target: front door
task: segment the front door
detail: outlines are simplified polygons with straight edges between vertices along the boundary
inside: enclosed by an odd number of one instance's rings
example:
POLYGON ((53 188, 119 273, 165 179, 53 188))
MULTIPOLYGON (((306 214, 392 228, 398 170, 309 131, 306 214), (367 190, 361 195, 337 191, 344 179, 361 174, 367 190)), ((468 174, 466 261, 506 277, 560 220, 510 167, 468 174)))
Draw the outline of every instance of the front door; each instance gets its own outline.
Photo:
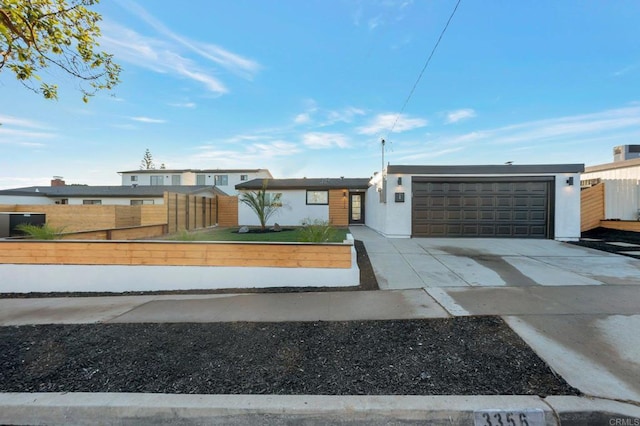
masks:
POLYGON ((349 210, 349 224, 364 224, 364 193, 350 193, 349 210))

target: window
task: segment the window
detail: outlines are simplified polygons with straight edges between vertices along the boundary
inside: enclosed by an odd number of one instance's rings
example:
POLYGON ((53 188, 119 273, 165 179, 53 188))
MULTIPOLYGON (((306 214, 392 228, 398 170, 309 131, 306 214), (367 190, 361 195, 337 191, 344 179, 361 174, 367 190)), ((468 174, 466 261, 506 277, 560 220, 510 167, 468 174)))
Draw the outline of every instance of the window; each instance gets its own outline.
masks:
POLYGON ((201 175, 196 175, 196 185, 204 185, 206 184, 205 175, 199 174, 201 175))
POLYGON ((179 175, 172 175, 171 178, 171 184, 174 185, 181 185, 181 176, 179 175))
POLYGON ((160 186, 164 185, 164 176, 151 176, 150 179, 150 185, 155 186, 160 186))
POLYGON ((215 185, 220 186, 227 186, 228 184, 228 175, 215 175, 214 179, 215 185))
POLYGON ((307 190, 306 195, 306 205, 328 205, 328 191, 326 190, 317 191, 313 190, 307 190))
POLYGON ((244 174, 245 175, 240 175, 240 179, 241 181, 245 181, 248 180, 248 175, 244 174))
POLYGON ((130 205, 134 206, 139 205, 152 205, 154 204, 154 200, 131 200, 130 203, 130 205))
POLYGON ((138 176, 136 176, 134 175, 130 177, 131 182, 137 182, 138 180, 138 176))
POLYGON ((87 200, 83 200, 83 205, 101 205, 102 203, 102 201, 100 200, 94 200, 91 199, 87 200))

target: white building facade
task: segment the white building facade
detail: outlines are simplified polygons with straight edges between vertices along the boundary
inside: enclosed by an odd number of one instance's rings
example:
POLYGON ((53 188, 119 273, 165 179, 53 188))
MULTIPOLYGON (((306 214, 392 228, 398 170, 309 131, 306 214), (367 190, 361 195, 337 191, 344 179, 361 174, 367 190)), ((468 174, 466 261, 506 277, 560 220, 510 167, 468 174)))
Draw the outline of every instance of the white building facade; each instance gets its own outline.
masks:
POLYGON ((581 164, 562 165, 507 165, 485 166, 390 166, 373 177, 366 198, 366 225, 386 236, 403 238, 418 237, 484 237, 507 238, 543 238, 561 240, 577 240, 580 236, 580 173, 585 167, 581 164))
POLYGON ((215 186, 227 194, 232 195, 236 195, 235 185, 258 178, 273 178, 268 169, 155 169, 153 170, 139 170, 118 172, 122 178, 122 186, 189 186, 200 185, 215 186))

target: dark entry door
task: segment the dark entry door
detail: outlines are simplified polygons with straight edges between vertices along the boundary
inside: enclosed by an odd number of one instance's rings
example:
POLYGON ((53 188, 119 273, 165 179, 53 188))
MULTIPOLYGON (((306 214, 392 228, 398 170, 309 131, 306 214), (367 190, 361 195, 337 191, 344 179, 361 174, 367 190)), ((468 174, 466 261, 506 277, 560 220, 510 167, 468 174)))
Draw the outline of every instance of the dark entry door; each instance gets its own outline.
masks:
POLYGON ((349 224, 364 224, 364 193, 350 193, 349 210, 349 224))

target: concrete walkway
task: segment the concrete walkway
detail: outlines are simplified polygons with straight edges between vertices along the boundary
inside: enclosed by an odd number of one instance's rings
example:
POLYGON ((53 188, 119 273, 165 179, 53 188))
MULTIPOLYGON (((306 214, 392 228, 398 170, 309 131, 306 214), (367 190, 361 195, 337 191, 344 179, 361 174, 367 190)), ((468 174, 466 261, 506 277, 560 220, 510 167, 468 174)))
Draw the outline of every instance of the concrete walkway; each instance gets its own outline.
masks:
POLYGON ((386 291, 317 293, 136 296, 82 298, 0 299, 0 326, 49 323, 275 321, 312 321, 433 318, 474 315, 499 315, 561 376, 583 392, 586 397, 484 396, 452 396, 430 397, 408 396, 289 396, 105 394, 0 394, 0 423, 49 423, 188 424, 278 424, 287 423, 322 424, 472 424, 479 410, 538 410, 545 415, 541 424, 635 424, 640 415, 640 260, 590 250, 553 241, 537 240, 492 240, 434 239, 388 240, 366 227, 353 227, 355 239, 363 240, 380 284, 386 291))
POLYGON ((210 295, 134 296, 56 298, 34 299, 0 299, 0 326, 55 323, 68 324, 78 323, 203 322, 257 321, 262 322, 299 321, 335 321, 434 318, 448 317, 449 313, 423 290, 407 290, 403 291, 392 291, 297 293, 265 293, 210 295))

